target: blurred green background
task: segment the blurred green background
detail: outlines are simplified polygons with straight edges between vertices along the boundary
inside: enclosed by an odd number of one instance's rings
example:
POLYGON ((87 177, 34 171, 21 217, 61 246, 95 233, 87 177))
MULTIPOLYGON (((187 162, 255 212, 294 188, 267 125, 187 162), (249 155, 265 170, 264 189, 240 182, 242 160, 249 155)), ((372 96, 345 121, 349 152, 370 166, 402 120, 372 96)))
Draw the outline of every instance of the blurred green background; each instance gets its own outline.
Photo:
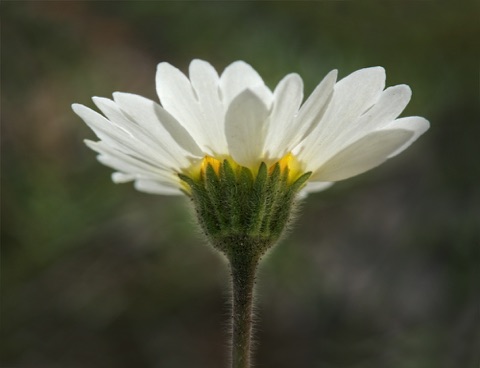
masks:
POLYGON ((431 120, 431 129, 405 153, 369 173, 337 184, 326 192, 311 195, 304 204, 295 227, 262 266, 258 286, 255 367, 278 368, 477 368, 479 363, 479 244, 480 195, 478 73, 479 5, 441 1, 310 2, 2 1, 2 321, 1 366, 23 368, 106 368, 110 367, 217 368, 227 367, 228 297, 228 270, 222 260, 203 243, 194 226, 185 198, 147 195, 134 190, 130 184, 114 185, 110 180, 111 170, 97 163, 94 155, 81 141, 95 136, 70 109, 72 101, 92 106, 91 95, 110 96, 113 91, 126 91, 156 99, 154 80, 156 63, 167 60, 185 71, 192 57, 209 60, 219 71, 238 58, 253 64, 271 88, 288 72, 301 73, 308 94, 328 71, 337 67, 341 78, 362 67, 380 65, 387 69, 387 85, 405 83, 413 87, 413 99, 403 115, 421 115, 431 120))

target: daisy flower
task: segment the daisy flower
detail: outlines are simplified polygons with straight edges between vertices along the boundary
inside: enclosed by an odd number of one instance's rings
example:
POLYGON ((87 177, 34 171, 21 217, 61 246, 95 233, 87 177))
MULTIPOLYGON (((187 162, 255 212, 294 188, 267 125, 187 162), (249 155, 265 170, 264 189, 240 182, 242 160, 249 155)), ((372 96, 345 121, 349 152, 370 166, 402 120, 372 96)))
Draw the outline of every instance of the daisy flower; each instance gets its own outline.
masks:
POLYGON ((237 61, 228 66, 220 76, 208 62, 194 59, 190 64, 188 77, 167 62, 158 65, 156 84, 160 104, 134 94, 114 92, 113 99, 94 97, 94 102, 104 115, 77 103, 72 108, 92 129, 101 141, 86 141, 87 145, 98 153, 98 160, 116 170, 112 177, 116 183, 134 181, 138 190, 150 193, 172 195, 184 193, 192 200, 199 223, 210 243, 225 255, 231 267, 232 283, 232 368, 250 368, 251 357, 252 310, 256 270, 262 255, 276 243, 286 228, 297 200, 309 193, 325 189, 333 183, 362 173, 377 166, 405 149, 429 128, 429 122, 420 117, 397 118, 410 100, 411 92, 406 84, 385 88, 385 70, 380 67, 361 69, 337 82, 337 71, 330 72, 303 103, 303 81, 296 73, 285 76, 271 92, 257 72, 245 62, 237 61))
POLYGON ((397 118, 410 100, 411 90, 406 84, 385 88, 385 70, 380 67, 365 68, 357 71, 337 82, 337 70, 330 72, 303 103, 303 81, 297 73, 287 74, 272 91, 268 88, 258 73, 244 61, 233 62, 219 75, 209 62, 194 59, 190 64, 188 77, 169 63, 160 63, 157 70, 156 83, 160 104, 134 94, 115 92, 112 99, 94 97, 93 101, 103 115, 83 105, 73 104, 73 109, 97 135, 100 142, 86 141, 87 146, 99 153, 98 161, 117 170, 111 177, 115 183, 134 181, 136 189, 153 194, 173 195, 191 192, 182 177, 198 178, 209 164, 217 167, 225 160, 236 166, 248 168, 255 176, 262 162, 269 168, 278 163, 283 168, 289 168, 290 180, 304 173, 310 173, 308 180, 300 189, 302 194, 323 190, 333 183, 362 173, 375 167, 404 150, 429 128, 429 122, 421 117, 397 118))

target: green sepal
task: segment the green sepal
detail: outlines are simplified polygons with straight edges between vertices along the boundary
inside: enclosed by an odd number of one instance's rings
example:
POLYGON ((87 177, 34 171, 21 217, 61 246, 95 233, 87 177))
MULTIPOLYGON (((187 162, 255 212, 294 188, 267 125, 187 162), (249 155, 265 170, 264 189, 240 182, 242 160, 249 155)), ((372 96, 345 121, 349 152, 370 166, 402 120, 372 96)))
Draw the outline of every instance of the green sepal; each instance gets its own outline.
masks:
POLYGON ((259 257, 272 245, 279 239, 290 221, 295 204, 296 195, 310 177, 311 173, 304 174, 292 182, 289 181, 289 171, 288 167, 282 170, 278 163, 267 169, 266 163, 261 163, 255 176, 249 168, 237 165, 233 166, 229 160, 224 160, 216 169, 209 163, 197 180, 179 173, 179 177, 190 189, 189 195, 193 202, 199 223, 211 244, 228 256, 239 251, 243 253, 246 249, 232 249, 232 247, 247 247, 252 248, 247 252, 254 252, 259 257))

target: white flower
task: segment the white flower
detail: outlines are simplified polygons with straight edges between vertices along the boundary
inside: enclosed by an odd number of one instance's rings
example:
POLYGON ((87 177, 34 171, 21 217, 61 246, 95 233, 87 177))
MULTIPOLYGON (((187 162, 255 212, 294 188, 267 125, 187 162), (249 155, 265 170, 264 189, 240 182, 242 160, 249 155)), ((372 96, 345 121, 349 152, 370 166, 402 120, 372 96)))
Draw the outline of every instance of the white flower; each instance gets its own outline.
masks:
POLYGON ((137 190, 157 194, 181 194, 185 185, 177 174, 194 176, 200 173, 206 162, 226 159, 255 171, 263 161, 269 166, 279 162, 298 174, 312 172, 303 194, 324 189, 334 182, 360 174, 379 165, 404 150, 430 127, 428 121, 421 117, 397 118, 410 100, 411 90, 406 84, 385 88, 385 70, 380 67, 360 69, 336 83, 337 71, 330 72, 303 103, 303 82, 298 74, 290 74, 284 77, 272 92, 253 68, 244 62, 237 61, 228 66, 220 77, 210 63, 194 59, 189 66, 189 79, 180 71, 168 63, 160 63, 157 70, 156 85, 161 105, 137 95, 115 92, 112 100, 94 96, 93 101, 106 117, 80 104, 72 105, 73 109, 92 129, 101 141, 95 142, 87 140, 85 144, 99 153, 98 161, 117 170, 112 176, 114 183, 134 181, 137 190))

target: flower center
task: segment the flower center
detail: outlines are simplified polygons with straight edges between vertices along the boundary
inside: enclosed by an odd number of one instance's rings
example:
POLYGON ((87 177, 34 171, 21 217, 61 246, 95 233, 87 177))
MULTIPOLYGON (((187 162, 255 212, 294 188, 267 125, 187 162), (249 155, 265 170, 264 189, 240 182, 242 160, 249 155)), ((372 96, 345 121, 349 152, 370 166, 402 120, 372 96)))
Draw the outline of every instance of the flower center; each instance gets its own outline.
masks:
MULTIPOLYGON (((226 160, 230 167, 237 173, 245 169, 250 170, 254 178, 258 175, 259 167, 255 168, 246 168, 240 165, 229 156, 218 158, 206 155, 201 161, 188 170, 187 176, 188 176, 197 181, 200 180, 200 181, 206 177, 207 168, 210 166, 215 174, 219 175, 223 164, 226 160)), ((277 165, 278 165, 281 174, 286 176, 288 184, 291 184, 304 174, 300 163, 292 153, 288 153, 278 161, 268 167, 268 174, 271 175, 274 171, 277 165)))

